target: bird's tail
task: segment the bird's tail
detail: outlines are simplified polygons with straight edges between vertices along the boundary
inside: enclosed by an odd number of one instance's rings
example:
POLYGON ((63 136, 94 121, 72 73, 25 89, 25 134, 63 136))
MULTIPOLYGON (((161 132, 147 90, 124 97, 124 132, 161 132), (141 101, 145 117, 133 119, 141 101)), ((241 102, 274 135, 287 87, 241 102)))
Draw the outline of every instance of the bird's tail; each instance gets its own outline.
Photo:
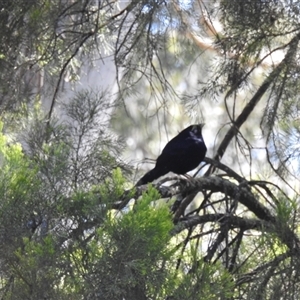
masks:
POLYGON ((165 174, 165 173, 160 170, 156 168, 154 168, 145 174, 136 184, 136 186, 138 186, 146 184, 153 181, 154 180, 161 176, 165 174))

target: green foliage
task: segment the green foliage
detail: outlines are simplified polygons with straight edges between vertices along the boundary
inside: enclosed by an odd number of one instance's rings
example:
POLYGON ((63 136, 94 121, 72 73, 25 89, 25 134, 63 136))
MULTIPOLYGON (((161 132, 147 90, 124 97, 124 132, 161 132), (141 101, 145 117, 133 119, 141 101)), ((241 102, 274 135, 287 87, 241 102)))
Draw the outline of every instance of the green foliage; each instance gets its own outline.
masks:
MULTIPOLYGON (((7 138, 0 131, 0 162, 1 168, 0 179, 0 188, 1 194, 0 211, 3 227, 5 223, 5 220, 11 218, 11 222, 24 222, 25 215, 28 214, 27 207, 33 201, 32 197, 38 188, 39 184, 39 180, 37 178, 37 169, 27 158, 23 153, 20 144, 7 144, 7 138)), ((16 224, 10 223, 12 227, 16 224)))
POLYGON ((152 201, 159 199, 160 197, 158 193, 153 187, 150 186, 146 193, 144 193, 142 197, 134 207, 134 209, 127 213, 119 220, 117 220, 114 228, 124 227, 123 231, 116 230, 113 236, 113 239, 117 240, 122 237, 127 241, 132 241, 132 243, 129 242, 126 246, 127 251, 133 252, 142 256, 158 253, 164 248, 170 238, 169 232, 173 226, 168 206, 164 206, 154 207, 150 205, 152 201), (145 244, 145 248, 143 248, 142 244, 145 244), (131 251, 130 247, 134 247, 131 251))
MULTIPOLYGON (((234 283, 232 280, 232 276, 224 268, 221 263, 212 264, 208 264, 204 262, 200 259, 193 262, 197 263, 197 267, 194 271, 187 274, 182 274, 180 282, 178 287, 172 295, 174 300, 187 299, 187 300, 198 299, 208 299, 212 300, 223 299, 231 299, 234 295, 234 283)), ((197 255, 193 258, 197 259, 197 255)))
POLYGON ((110 203, 112 200, 117 199, 123 195, 124 191, 124 185, 126 181, 122 174, 122 172, 120 168, 115 168, 117 169, 112 170, 112 176, 109 178, 107 178, 103 181, 105 182, 98 187, 95 187, 94 192, 95 192, 99 191, 101 198, 102 198, 104 203, 110 203))
POLYGON ((292 225, 294 218, 295 211, 297 210, 297 202, 294 200, 289 199, 285 197, 281 196, 282 197, 278 197, 278 201, 277 203, 276 210, 278 218, 285 224, 289 224, 290 223, 292 225))
POLYGON ((149 296, 161 293, 166 284, 169 276, 168 271, 164 267, 171 254, 167 245, 171 238, 169 231, 173 227, 168 207, 165 206, 155 207, 149 204, 158 198, 157 190, 150 187, 131 211, 125 212, 121 215, 118 213, 109 217, 101 228, 97 229, 96 238, 90 245, 90 249, 93 256, 97 258, 95 262, 95 269, 97 270, 95 286, 97 286, 97 291, 102 299, 118 299, 118 297, 125 297, 125 299, 138 299, 133 297, 134 291, 138 291, 149 296))
POLYGON ((0 243, 6 246, 0 249, 1 263, 4 266, 0 289, 4 292, 0 295, 4 299, 40 299, 47 297, 54 299, 69 299, 71 293, 73 300, 82 293, 84 288, 80 279, 81 273, 77 269, 79 259, 86 256, 88 246, 84 239, 90 240, 89 234, 94 232, 96 226, 102 226, 107 213, 108 204, 115 201, 122 194, 124 179, 120 170, 115 167, 122 163, 117 163, 113 153, 120 146, 112 143, 109 135, 103 131, 96 131, 100 123, 95 121, 103 111, 99 109, 100 104, 97 98, 93 98, 91 109, 91 113, 77 111, 77 115, 73 115, 74 122, 80 121, 80 125, 85 131, 77 131, 72 127, 53 120, 46 129, 39 113, 33 114, 24 129, 26 133, 23 137, 23 141, 26 146, 24 152, 19 144, 7 143, 7 137, 0 133, 0 151, 1 177, 0 188, 1 194, 0 209, 0 243), (14 288, 13 293, 8 292, 13 283, 14 288), (80 119, 83 113, 89 117, 80 119), (73 277, 69 278, 68 272, 73 273, 73 277), (70 267, 73 262, 77 265, 70 267), (89 138, 93 133, 93 139, 89 138))

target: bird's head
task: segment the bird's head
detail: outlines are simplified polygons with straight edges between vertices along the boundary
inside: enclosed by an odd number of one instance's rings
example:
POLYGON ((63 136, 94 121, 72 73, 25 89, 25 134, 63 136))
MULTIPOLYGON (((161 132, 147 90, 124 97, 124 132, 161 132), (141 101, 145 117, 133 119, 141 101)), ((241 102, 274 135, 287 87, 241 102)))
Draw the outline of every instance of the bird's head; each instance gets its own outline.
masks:
POLYGON ((198 136, 202 135, 202 128, 203 128, 205 124, 203 123, 198 124, 192 125, 191 131, 196 135, 198 136))

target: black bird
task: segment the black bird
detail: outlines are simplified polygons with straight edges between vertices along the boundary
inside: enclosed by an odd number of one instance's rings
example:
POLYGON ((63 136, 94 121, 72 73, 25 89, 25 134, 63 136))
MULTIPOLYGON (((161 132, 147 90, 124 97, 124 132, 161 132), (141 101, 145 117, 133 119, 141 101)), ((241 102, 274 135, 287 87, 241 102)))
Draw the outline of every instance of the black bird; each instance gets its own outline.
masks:
POLYGON ((168 173, 169 172, 173 172, 177 174, 185 174, 190 171, 196 168, 203 160, 205 156, 207 149, 202 136, 201 132, 204 124, 196 124, 188 127, 182 131, 180 133, 167 143, 161 154, 157 159, 155 167, 147 173, 137 182, 136 187, 150 182, 168 173))

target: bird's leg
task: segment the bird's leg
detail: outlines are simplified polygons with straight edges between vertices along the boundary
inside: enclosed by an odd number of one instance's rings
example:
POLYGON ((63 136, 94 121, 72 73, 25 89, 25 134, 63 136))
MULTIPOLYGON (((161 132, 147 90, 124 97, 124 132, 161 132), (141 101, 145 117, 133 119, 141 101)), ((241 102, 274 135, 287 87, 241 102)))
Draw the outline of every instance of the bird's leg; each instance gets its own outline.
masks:
POLYGON ((190 175, 186 173, 187 174, 183 174, 184 178, 185 176, 190 182, 193 178, 194 177, 190 175))
POLYGON ((184 177, 186 177, 188 183, 192 186, 194 186, 194 182, 192 181, 196 178, 195 177, 188 174, 183 174, 184 177))

